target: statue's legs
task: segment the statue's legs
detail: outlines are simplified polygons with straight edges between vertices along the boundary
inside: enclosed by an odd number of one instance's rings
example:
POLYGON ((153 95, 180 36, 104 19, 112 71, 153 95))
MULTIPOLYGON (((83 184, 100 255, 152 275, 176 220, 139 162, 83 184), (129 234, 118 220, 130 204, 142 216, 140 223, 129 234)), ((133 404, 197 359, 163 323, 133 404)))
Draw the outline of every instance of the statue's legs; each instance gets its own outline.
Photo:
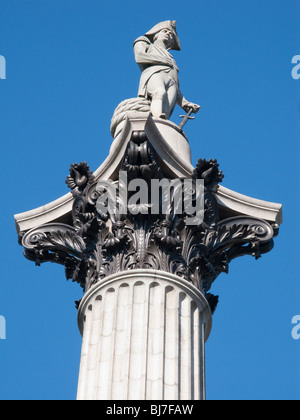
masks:
POLYGON ((151 98, 151 113, 154 118, 161 118, 168 119, 170 118, 176 104, 177 95, 178 91, 177 86, 174 80, 169 77, 168 73, 159 72, 153 75, 148 82, 147 90, 149 95, 151 98))

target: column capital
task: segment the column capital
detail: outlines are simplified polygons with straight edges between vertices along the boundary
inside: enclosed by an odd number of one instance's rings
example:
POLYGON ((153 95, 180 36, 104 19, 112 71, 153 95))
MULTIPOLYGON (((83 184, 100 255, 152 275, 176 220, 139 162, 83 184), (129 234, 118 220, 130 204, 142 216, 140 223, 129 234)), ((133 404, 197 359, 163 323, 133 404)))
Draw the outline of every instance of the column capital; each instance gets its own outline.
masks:
MULTIPOLYGON (((233 211, 230 207, 224 208, 220 203, 220 185, 224 176, 216 159, 200 159, 189 175, 178 177, 179 166, 171 152, 169 142, 158 144, 163 132, 171 142, 178 137, 187 144, 187 140, 169 124, 161 124, 163 128, 156 124, 149 115, 146 121, 141 118, 123 123, 122 130, 117 134, 127 141, 122 143, 122 159, 109 179, 102 178, 92 172, 86 162, 72 164, 66 182, 71 190, 72 198, 72 212, 67 224, 60 219, 20 233, 19 240, 24 249, 25 256, 38 264, 48 261, 64 264, 67 278, 79 283, 85 292, 111 275, 128 270, 148 269, 173 274, 191 283, 205 295, 214 313, 219 298, 209 293, 213 283, 220 274, 228 272, 229 263, 235 258, 245 255, 251 255, 257 258, 272 249, 274 237, 278 234, 279 226, 275 221, 233 211), (185 206, 180 210, 182 203, 177 193, 185 193, 185 181, 190 181, 190 203, 193 207, 201 195, 203 210, 201 216, 191 224, 185 206), (162 188, 162 194, 156 202, 160 209, 153 213, 154 204, 152 190, 154 179, 162 188), (165 211, 161 205, 164 193, 168 200, 165 211), (102 208, 108 202, 112 203, 105 213, 102 208), (132 190, 131 186, 137 184, 141 185, 139 190, 132 190), (164 191, 163 182, 169 183, 169 190, 164 191), (199 182, 203 188, 200 192, 196 188, 199 182), (137 124, 138 130, 132 130, 132 125, 137 124), (139 201, 135 198, 139 193, 139 201)), ((114 144, 112 153, 117 153, 114 144)), ((184 165, 188 165, 186 159, 184 165)))

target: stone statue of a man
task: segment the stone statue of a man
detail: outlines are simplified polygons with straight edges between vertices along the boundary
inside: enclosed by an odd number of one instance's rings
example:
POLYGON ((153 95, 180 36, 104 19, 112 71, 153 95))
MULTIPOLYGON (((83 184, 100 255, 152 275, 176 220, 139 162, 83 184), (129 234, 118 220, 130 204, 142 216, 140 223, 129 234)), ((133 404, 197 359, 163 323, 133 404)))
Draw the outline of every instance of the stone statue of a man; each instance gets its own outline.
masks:
POLYGON ((187 101, 181 92, 179 87, 178 68, 174 59, 169 52, 171 50, 181 50, 180 43, 176 30, 176 21, 169 21, 159 23, 143 36, 138 38, 134 43, 134 52, 136 61, 139 66, 142 73, 139 87, 138 96, 148 98, 151 102, 151 113, 156 118, 160 118, 169 119, 173 111, 176 104, 180 106, 186 111, 192 110, 195 114, 200 109, 199 105, 187 101))

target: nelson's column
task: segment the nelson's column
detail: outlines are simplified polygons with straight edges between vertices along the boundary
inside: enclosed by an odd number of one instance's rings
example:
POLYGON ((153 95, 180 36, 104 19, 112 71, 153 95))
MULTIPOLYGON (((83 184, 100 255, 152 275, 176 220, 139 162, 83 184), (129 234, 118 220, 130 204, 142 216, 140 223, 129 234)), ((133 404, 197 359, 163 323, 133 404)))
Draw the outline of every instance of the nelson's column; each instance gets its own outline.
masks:
POLYGON ((185 99, 179 88, 177 65, 169 50, 181 50, 175 21, 165 21, 158 24, 134 42, 134 55, 141 72, 138 97, 123 101, 115 110, 111 124, 113 141, 109 155, 99 168, 93 173, 85 162, 72 164, 66 181, 71 192, 55 201, 40 208, 15 216, 18 235, 26 257, 38 265, 45 262, 55 262, 64 266, 67 278, 79 283, 83 289, 83 298, 77 303, 79 328, 83 338, 77 398, 81 400, 205 400, 205 343, 210 334, 213 314, 219 298, 208 291, 220 273, 227 272, 230 261, 246 254, 257 258, 271 250, 282 219, 281 205, 250 198, 220 185, 223 175, 216 160, 199 159, 195 169, 191 163, 191 150, 182 126, 201 108, 185 99), (177 103, 187 112, 179 126, 168 119, 177 103))

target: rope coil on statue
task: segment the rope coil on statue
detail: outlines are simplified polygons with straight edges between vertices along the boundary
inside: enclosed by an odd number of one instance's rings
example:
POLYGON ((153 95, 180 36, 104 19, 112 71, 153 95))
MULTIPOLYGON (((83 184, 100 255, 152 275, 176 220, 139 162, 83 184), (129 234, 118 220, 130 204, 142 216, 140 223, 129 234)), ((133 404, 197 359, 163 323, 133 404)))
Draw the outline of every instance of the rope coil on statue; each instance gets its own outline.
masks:
POLYGON ((114 137, 117 126, 123 121, 125 121, 127 116, 128 112, 134 111, 139 112, 150 112, 150 107, 151 103, 148 99, 141 97, 136 97, 138 98, 133 98, 125 100, 119 104, 115 110, 114 114, 111 121, 111 125, 110 129, 112 137, 114 137))

